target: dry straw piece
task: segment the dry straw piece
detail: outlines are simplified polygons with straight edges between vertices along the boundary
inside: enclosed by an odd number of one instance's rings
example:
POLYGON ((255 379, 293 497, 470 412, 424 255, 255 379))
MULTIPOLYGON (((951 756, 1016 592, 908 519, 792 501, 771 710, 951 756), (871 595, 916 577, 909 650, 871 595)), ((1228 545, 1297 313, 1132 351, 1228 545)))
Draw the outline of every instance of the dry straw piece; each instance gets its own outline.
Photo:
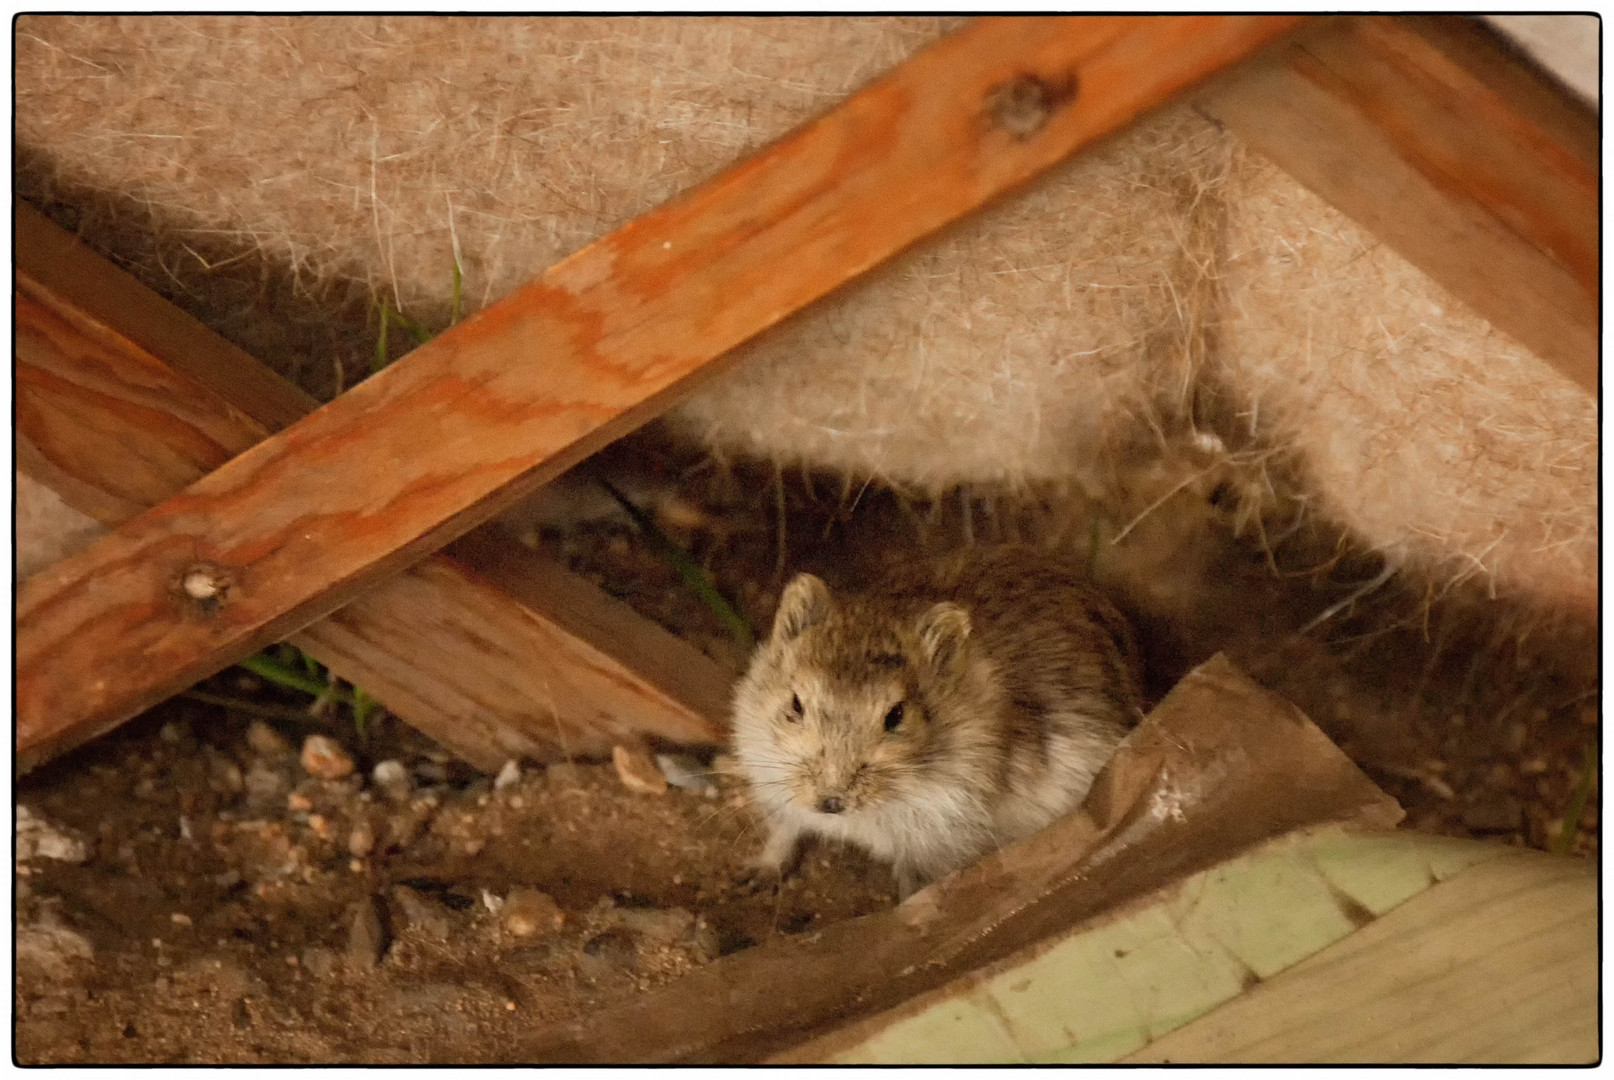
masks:
MULTIPOLYGON (((1290 495, 1400 566, 1448 583, 1471 577, 1550 607, 1593 609, 1596 593, 1595 403, 1373 239, 1187 105, 1158 114, 744 347, 747 358, 669 417, 671 427, 717 451, 877 478, 935 495, 962 483, 1013 487, 1053 480, 1112 500, 1122 522, 1208 477, 1232 475, 1255 515, 1289 475, 1290 495), (1141 457, 1164 463, 1149 489, 1118 492, 1116 476, 1141 457)), ((934 18, 141 18, 27 16, 16 34, 17 188, 181 305, 318 392, 331 393, 364 373, 373 345, 371 307, 383 299, 427 326, 447 325, 457 251, 472 309, 817 113, 955 24, 934 18)))

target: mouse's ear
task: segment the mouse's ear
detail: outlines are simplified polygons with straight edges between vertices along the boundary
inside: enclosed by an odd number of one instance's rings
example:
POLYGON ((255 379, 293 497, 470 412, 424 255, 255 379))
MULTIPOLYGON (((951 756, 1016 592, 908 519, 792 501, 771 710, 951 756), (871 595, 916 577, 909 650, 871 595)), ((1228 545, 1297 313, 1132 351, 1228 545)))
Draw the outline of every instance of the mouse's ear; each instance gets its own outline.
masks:
POLYGON ((920 643, 926 657, 933 669, 940 675, 950 675, 961 661, 967 640, 971 632, 971 621, 968 612, 958 605, 950 602, 942 602, 934 605, 921 615, 917 626, 920 643))
POLYGON ((822 620, 830 611, 831 599, 828 588, 822 580, 812 574, 800 573, 789 582, 783 593, 773 622, 772 636, 775 641, 788 641, 822 620))

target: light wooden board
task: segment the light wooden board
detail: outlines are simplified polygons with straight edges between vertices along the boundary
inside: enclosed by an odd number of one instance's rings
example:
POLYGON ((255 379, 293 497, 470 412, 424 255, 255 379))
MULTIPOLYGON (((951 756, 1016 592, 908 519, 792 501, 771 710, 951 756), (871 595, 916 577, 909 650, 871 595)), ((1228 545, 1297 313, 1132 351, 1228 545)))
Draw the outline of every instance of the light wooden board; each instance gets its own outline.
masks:
POLYGON ((1388 915, 1127 1058, 1127 1063, 1325 1063, 1590 1064, 1599 1059, 1598 885, 1593 864, 1520 851, 1488 861, 1430 889, 1388 915))
POLYGON ((1600 130, 1596 116, 1519 58, 1480 25, 1463 18, 1371 16, 1334 20, 1221 80, 1200 98, 1200 107, 1412 262, 1491 322, 1593 393, 1598 384, 1600 130))
POLYGON ((1331 826, 1291 834, 1199 873, 1075 930, 789 1053, 782 1061, 831 1061, 840 1064, 989 1063, 1104 1063, 1141 1048, 1356 931, 1439 881, 1504 852, 1498 847, 1396 833, 1356 833, 1331 826))
MULTIPOLYGON (((492 771, 510 759, 606 753, 614 743, 652 736, 696 744, 722 741, 729 676, 698 651, 555 564, 490 533, 456 559, 437 555, 394 577, 293 638, 294 643, 473 764, 492 771)), ((157 503, 316 406, 314 401, 23 206, 16 208, 15 393, 19 466, 77 508, 113 526, 157 503)), ((84 731, 53 740, 29 724, 18 724, 17 755, 22 770, 71 745, 84 731)))
POLYGON ((773 1059, 780 1064, 1191 1063, 1586 1063, 1598 1053, 1597 880, 1591 863, 1491 844, 1404 832, 1356 833, 1329 826, 1273 841, 887 1011, 814 1040, 773 1059))
POLYGON ((479 523, 692 390, 715 358, 873 266, 1301 24, 1297 17, 986 18, 930 47, 826 114, 712 180, 564 260, 530 283, 68 559, 26 581, 17 601, 16 686, 18 723, 39 746, 81 740, 321 617, 479 523), (221 594, 197 603, 180 585, 201 572, 225 583, 221 594))

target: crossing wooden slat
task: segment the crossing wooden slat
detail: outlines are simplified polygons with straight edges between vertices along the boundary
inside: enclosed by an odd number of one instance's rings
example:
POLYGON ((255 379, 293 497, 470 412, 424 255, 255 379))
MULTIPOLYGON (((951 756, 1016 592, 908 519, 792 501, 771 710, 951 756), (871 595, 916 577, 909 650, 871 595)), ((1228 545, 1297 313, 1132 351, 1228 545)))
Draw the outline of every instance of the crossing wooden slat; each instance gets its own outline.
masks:
MULTIPOLYGON (((714 662, 581 579, 490 532, 478 538, 464 560, 434 555, 291 638, 295 644, 472 763, 491 771, 510 758, 605 753, 616 742, 650 735, 690 744, 721 741, 729 677, 714 662)), ((81 245, 24 204, 16 208, 15 395, 19 467, 107 526, 119 524, 174 493, 317 405, 315 401, 81 245)), ((43 742, 33 727, 18 726, 17 756, 24 770, 75 742, 73 735, 43 742)))
POLYGON ((1214 84, 1198 101, 1201 108, 1413 263, 1492 323, 1593 393, 1598 385, 1600 135, 1597 117, 1555 87, 1479 24, 1459 17, 1363 16, 1329 21, 1214 84))
POLYGON ((887 258, 1299 25, 1301 18, 1284 16, 987 18, 943 39, 827 113, 710 181, 562 261, 530 283, 73 556, 26 581, 18 597, 16 686, 19 728, 40 745, 82 739, 333 611, 377 582, 420 559, 689 393, 724 353, 887 258))

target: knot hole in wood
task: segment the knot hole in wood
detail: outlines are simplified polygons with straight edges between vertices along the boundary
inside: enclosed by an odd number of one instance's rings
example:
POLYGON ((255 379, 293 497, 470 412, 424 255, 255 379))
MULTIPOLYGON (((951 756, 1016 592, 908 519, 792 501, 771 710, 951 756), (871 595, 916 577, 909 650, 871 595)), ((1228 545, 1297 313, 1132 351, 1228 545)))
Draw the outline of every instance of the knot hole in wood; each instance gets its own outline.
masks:
POLYGON ((208 562, 196 562, 182 569, 174 581, 175 591, 192 606, 204 614, 212 614, 226 601, 236 582, 235 574, 230 568, 208 562))
POLYGON ((1033 74, 1022 74, 989 90, 984 99, 985 113, 991 124, 1021 141, 1025 141, 1045 126, 1053 112, 1074 100, 1078 92, 1078 79, 1073 71, 1058 81, 1052 81, 1033 74))

